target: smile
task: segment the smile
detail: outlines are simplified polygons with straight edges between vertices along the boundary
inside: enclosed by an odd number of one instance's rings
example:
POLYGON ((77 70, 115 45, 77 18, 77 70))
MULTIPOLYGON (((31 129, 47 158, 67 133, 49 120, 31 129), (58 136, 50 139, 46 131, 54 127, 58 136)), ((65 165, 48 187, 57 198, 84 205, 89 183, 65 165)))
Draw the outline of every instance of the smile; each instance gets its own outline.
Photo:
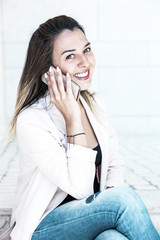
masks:
POLYGON ((87 80, 89 77, 89 70, 86 71, 82 73, 78 73, 73 76, 80 80, 87 80))

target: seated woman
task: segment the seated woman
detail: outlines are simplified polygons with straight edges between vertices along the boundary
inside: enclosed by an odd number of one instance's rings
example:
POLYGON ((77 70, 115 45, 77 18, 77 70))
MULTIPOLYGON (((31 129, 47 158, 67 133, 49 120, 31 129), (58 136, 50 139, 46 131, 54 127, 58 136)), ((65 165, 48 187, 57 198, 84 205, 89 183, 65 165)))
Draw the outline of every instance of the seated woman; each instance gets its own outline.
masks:
POLYGON ((20 158, 20 170, 15 203, 12 216, 12 224, 16 223, 10 234, 12 240, 95 240, 123 240, 127 239, 134 240, 156 240, 160 238, 152 223, 147 210, 139 196, 131 189, 123 186, 123 177, 122 162, 117 149, 117 137, 112 127, 101 98, 96 94, 91 94, 88 90, 91 84, 95 65, 95 60, 91 45, 86 36, 83 28, 77 21, 70 17, 62 15, 53 18, 40 25, 38 29, 33 33, 29 45, 25 64, 19 86, 15 112, 11 123, 10 136, 16 135, 20 158))

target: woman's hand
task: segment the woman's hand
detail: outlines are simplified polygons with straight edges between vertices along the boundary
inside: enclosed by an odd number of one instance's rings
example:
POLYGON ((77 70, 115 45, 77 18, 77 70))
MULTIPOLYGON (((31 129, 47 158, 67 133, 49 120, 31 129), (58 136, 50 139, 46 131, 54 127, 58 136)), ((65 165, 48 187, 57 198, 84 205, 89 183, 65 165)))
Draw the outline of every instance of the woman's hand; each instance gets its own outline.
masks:
POLYGON ((65 120, 65 121, 69 121, 71 122, 76 120, 80 118, 80 114, 81 116, 79 105, 75 99, 72 92, 71 83, 71 79, 68 73, 67 72, 66 79, 66 85, 64 85, 62 73, 59 67, 57 67, 57 70, 54 70, 54 68, 50 66, 49 73, 46 78, 50 95, 51 102, 55 105, 62 114, 65 120))
POLYGON ((63 78, 61 70, 57 67, 57 71, 55 71, 53 67, 50 67, 49 74, 45 74, 46 80, 47 82, 50 95, 51 102, 55 105, 62 114, 65 120, 66 124, 66 132, 67 136, 71 136, 76 135, 75 137, 71 137, 67 138, 68 143, 72 143, 87 147, 88 146, 86 137, 84 131, 81 119, 81 113, 79 105, 73 95, 71 85, 71 79, 68 73, 66 76, 66 86, 64 86, 63 78), (84 133, 82 134, 78 135, 80 134, 78 133, 84 133))

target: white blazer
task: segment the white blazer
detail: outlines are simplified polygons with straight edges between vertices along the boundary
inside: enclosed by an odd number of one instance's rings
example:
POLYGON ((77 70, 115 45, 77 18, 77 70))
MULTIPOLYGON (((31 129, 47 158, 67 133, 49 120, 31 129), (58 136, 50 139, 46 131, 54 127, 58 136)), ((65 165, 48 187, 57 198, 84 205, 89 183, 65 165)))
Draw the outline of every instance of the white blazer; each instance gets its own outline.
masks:
MULTIPOLYGON (((49 95, 45 96, 47 97, 42 98, 34 104, 20 113, 18 117, 16 129, 16 137, 19 150, 20 160, 20 172, 18 180, 15 204, 12 216, 12 223, 17 222, 10 235, 12 240, 30 240, 35 229, 43 218, 63 201, 68 193, 77 199, 82 199, 93 193, 93 185, 95 174, 95 167, 96 151, 82 146, 77 145, 67 144, 65 122, 62 115, 55 106, 51 105, 49 95)), ((81 100, 99 143, 102 151, 102 162, 100 184, 100 190, 103 191, 108 186, 117 186, 122 185, 123 181, 122 161, 118 154, 117 145, 117 138, 108 118, 105 118, 105 121, 99 121, 92 112, 82 97, 81 100)), ((96 97, 96 101, 101 106, 104 104, 96 97)))

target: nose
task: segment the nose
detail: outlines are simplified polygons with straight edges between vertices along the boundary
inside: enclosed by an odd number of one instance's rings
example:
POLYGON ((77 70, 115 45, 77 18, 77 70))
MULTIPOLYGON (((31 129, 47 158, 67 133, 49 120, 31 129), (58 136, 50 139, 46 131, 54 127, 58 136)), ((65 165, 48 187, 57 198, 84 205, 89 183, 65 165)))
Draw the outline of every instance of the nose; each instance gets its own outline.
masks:
POLYGON ((89 65, 89 63, 87 57, 84 55, 79 55, 79 64, 78 62, 79 67, 84 68, 88 67, 89 65))

